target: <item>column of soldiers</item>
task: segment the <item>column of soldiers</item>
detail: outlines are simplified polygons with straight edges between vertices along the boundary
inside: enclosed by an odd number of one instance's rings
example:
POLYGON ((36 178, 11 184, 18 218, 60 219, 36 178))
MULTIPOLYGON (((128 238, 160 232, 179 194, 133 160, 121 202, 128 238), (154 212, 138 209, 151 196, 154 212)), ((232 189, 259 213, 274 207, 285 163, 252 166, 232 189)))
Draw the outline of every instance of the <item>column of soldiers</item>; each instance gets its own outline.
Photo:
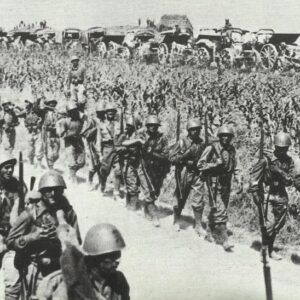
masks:
MULTIPOLYGON (((93 226, 87 234, 83 244, 84 255, 81 250, 81 238, 76 214, 64 193, 66 186, 64 177, 52 169, 59 156, 60 139, 64 140, 67 152, 70 179, 77 184, 77 173, 86 163, 86 145, 90 159, 88 181, 91 190, 99 189, 99 196, 105 196, 108 177, 112 173, 114 199, 119 200, 125 191, 127 209, 135 211, 143 207, 145 217, 159 227, 159 211, 157 205, 166 176, 171 171, 171 165, 176 166, 176 202, 173 209, 174 229, 179 232, 182 212, 187 201, 191 202, 194 218, 194 227, 196 234, 208 241, 222 245, 225 251, 232 251, 234 246, 228 236, 228 209, 233 178, 242 184, 241 171, 238 165, 236 151, 232 143, 235 134, 230 126, 225 125, 219 128, 216 141, 207 144, 201 136, 202 122, 198 117, 187 121, 187 135, 179 140, 174 147, 170 147, 165 136, 160 130, 160 119, 155 115, 150 115, 146 118, 144 128, 140 118, 133 114, 126 114, 110 102, 99 101, 95 109, 95 118, 87 117, 82 106, 83 102, 68 101, 65 112, 56 110, 57 100, 51 100, 35 103, 25 100, 25 109, 15 109, 11 103, 4 103, 1 119, 3 144, 7 157, 1 156, 0 165, 0 214, 0 249, 4 274, 5 300, 19 299, 20 295, 25 299, 123 299, 129 299, 129 286, 124 275, 116 270, 125 243, 118 229, 108 223, 93 226), (28 141, 28 162, 34 165, 34 159, 40 167, 44 153, 49 170, 40 179, 37 191, 28 191, 24 184, 16 179, 13 175, 17 160, 11 156, 15 141, 15 128, 19 123, 18 118, 24 118, 28 141), (209 209, 208 222, 204 222, 205 207, 209 209), (98 178, 98 186, 93 186, 93 180, 96 173, 98 178), (25 199, 25 207, 21 205, 23 193, 27 193, 25 199)), ((275 135, 275 152, 265 152, 251 170, 251 184, 250 191, 256 204, 265 202, 262 186, 269 186, 267 226, 268 251, 270 258, 277 260, 282 258, 274 250, 275 238, 285 223, 288 205, 287 186, 293 186, 299 190, 300 184, 296 176, 294 160, 287 154, 292 142, 288 134, 282 132, 275 135)))

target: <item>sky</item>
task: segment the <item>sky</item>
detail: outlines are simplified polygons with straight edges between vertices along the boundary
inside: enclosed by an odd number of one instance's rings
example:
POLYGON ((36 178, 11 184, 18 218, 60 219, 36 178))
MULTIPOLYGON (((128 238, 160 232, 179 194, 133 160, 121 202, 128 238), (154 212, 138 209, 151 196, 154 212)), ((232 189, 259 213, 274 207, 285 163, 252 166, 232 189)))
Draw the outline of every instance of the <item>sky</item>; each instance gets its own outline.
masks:
POLYGON ((261 28, 271 28, 278 32, 300 33, 300 0, 180 0, 70 0, 0 0, 0 27, 10 30, 22 20, 26 23, 31 23, 43 19, 47 19, 47 24, 53 28, 60 30, 69 27, 76 27, 84 30, 90 27, 97 26, 124 25, 136 25, 139 17, 142 21, 142 25, 144 25, 147 17, 154 19, 157 23, 163 14, 186 14, 194 25, 194 34, 201 28, 221 27, 224 23, 225 18, 229 18, 233 26, 255 31, 261 28))

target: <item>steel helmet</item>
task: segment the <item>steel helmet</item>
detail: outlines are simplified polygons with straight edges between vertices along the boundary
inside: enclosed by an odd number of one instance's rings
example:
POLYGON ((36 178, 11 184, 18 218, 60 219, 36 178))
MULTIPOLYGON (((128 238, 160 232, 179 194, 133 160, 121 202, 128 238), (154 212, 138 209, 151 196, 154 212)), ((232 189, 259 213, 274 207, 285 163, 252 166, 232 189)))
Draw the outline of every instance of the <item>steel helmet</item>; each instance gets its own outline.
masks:
POLYGON ((75 55, 74 54, 71 58, 71 62, 78 60, 79 62, 79 57, 75 55))
POLYGON ((187 126, 187 130, 194 128, 201 128, 202 126, 201 121, 198 119, 192 119, 188 121, 187 126))
POLYGON ((109 253, 122 250, 125 246, 124 240, 120 232, 114 225, 106 223, 102 223, 93 226, 87 233, 83 245, 83 249, 86 255, 95 256, 109 253))
POLYGON ((4 165, 11 164, 15 165, 17 162, 17 161, 11 154, 7 152, 3 152, 3 154, 1 154, 0 163, 0 167, 1 169, 4 165))
POLYGON ((74 101, 70 101, 70 103, 69 101, 66 107, 67 112, 77 109, 78 109, 77 105, 74 101))
POLYGON ((134 127, 136 126, 134 118, 131 116, 129 116, 126 120, 126 125, 128 125, 134 127))
POLYGON ((102 102, 98 102, 96 108, 96 112, 105 112, 106 111, 105 102, 101 101, 102 102))
POLYGON ((144 124, 149 125, 156 125, 160 126, 160 122, 157 116, 155 115, 149 115, 146 120, 146 123, 144 124))
POLYGON ((218 136, 218 137, 222 135, 229 135, 234 136, 234 132, 232 128, 227 125, 224 125, 220 127, 217 134, 218 136))
POLYGON ((280 133, 276 134, 274 141, 275 146, 280 147, 287 147, 291 146, 291 140, 290 135, 284 132, 278 132, 280 133))
POLYGON ((110 103, 112 102, 108 103, 106 107, 106 111, 112 111, 110 110, 116 111, 117 111, 117 110, 116 106, 112 103, 110 103))
POLYGON ((55 187, 59 187, 66 188, 66 186, 65 182, 63 178, 58 172, 51 170, 42 175, 42 176, 40 179, 38 189, 40 191, 44 188, 55 187))

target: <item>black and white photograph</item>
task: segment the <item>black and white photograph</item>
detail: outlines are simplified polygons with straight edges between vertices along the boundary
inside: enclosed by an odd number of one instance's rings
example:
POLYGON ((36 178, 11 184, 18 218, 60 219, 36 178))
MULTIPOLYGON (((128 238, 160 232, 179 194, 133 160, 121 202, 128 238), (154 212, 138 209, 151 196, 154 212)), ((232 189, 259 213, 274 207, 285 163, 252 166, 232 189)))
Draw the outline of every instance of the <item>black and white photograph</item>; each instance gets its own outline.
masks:
POLYGON ((0 300, 300 300, 300 0, 288 0, 0 0, 0 300))

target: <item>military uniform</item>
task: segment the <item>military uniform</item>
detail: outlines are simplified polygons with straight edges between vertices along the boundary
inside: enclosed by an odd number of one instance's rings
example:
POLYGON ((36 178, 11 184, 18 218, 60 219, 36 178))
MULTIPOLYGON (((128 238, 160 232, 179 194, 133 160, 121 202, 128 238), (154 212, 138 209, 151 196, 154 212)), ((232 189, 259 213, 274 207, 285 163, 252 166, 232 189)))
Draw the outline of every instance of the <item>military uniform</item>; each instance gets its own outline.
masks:
MULTIPOLYGON (((168 158, 168 147, 167 149, 168 142, 162 133, 158 132, 150 136, 150 134, 146 140, 142 148, 141 162, 139 168, 139 177, 141 188, 145 198, 145 205, 144 210, 146 218, 158 222, 157 213, 157 208, 155 202, 159 196, 161 188, 163 184, 164 179, 166 175, 170 170, 170 166, 168 158)), ((146 122, 146 125, 152 125, 152 121, 154 124, 159 126, 159 122, 157 116, 149 116, 146 122)))
MULTIPOLYGON (((84 94, 85 88, 84 89, 85 72, 85 68, 82 66, 75 67, 73 65, 69 72, 68 77, 68 81, 70 86, 70 90, 72 99, 78 99, 78 103, 82 103, 84 98, 84 94)), ((73 56, 71 60, 71 62, 78 58, 79 57, 73 56)))
MULTIPOLYGON (((2 252, 6 247, 6 240, 11 228, 14 224, 18 216, 19 196, 19 182, 14 176, 9 180, 0 179, 0 231, 1 243, 2 252)), ((20 289, 21 288, 19 274, 18 270, 14 266, 15 253, 12 249, 7 252, 0 253, 2 261, 2 267, 4 276, 5 294, 5 300, 15 300, 19 299, 20 289), (4 255, 2 259, 3 253, 4 255)), ((9 159, 5 162, 15 164, 17 160, 9 159)))
MULTIPOLYGON (((72 118, 68 117, 63 119, 59 124, 56 124, 61 128, 58 128, 58 132, 62 138, 64 138, 66 152, 67 152, 68 161, 68 165, 70 173, 71 179, 75 180, 76 172, 80 169, 85 165, 85 149, 83 140, 81 134, 84 122, 86 116, 79 113, 79 118, 77 119, 72 118)), ((75 105, 71 107, 71 110, 75 110, 77 105, 73 104, 75 105)))
MULTIPOLYGON (((211 208, 209 218, 210 227, 213 231, 217 243, 221 243, 226 251, 230 250, 234 246, 229 244, 228 239, 226 225, 228 221, 228 217, 227 208, 228 208, 231 190, 231 184, 233 175, 235 174, 239 175, 239 171, 236 156, 236 151, 233 145, 229 145, 225 147, 219 142, 216 142, 205 149, 198 163, 198 167, 202 172, 203 178, 207 178, 212 190, 212 196, 214 200, 215 207, 211 208)), ((233 136, 233 131, 224 125, 219 130, 218 136, 220 137, 223 134, 227 134, 233 136)))
POLYGON ((43 146, 41 129, 42 127, 42 118, 32 109, 28 109, 30 110, 25 110, 25 111, 18 114, 18 117, 24 118, 24 124, 26 128, 28 133, 26 137, 27 139, 27 145, 26 150, 28 159, 31 164, 35 163, 34 162, 34 158, 36 157, 37 161, 41 162, 41 161, 43 157, 43 146))
MULTIPOLYGON (((51 228, 50 227, 56 228, 58 224, 56 213, 57 210, 51 210, 47 208, 42 201, 41 201, 26 209, 17 219, 8 236, 7 240, 8 248, 16 251, 17 255, 15 262, 16 267, 21 271, 23 282, 33 280, 32 284, 33 284, 27 292, 31 295, 35 294, 38 283, 43 277, 60 268, 59 260, 61 253, 61 246, 60 242, 56 236, 42 239, 36 239, 34 234, 38 228, 45 227, 51 228)), ((63 210, 64 214, 64 218, 69 225, 76 229, 78 239, 80 242, 80 235, 77 221, 77 217, 74 211, 70 205, 67 199, 63 197, 60 201, 60 205, 59 209, 63 210)))
POLYGON ((17 117, 15 113, 12 109, 8 109, 4 108, 3 119, 1 120, 3 132, 2 137, 2 141, 3 149, 6 151, 11 152, 13 151, 15 146, 16 132, 15 127, 18 126, 19 122, 17 117))
POLYGON ((100 130, 101 148, 100 152, 102 153, 101 168, 100 167, 101 181, 101 188, 104 192, 106 186, 106 182, 112 168, 113 171, 114 179, 114 195, 118 196, 122 182, 122 177, 119 163, 116 160, 116 154, 114 151, 116 140, 120 133, 120 126, 119 122, 115 120, 111 121, 106 120, 103 122, 101 122, 99 130, 100 130))
POLYGON ((268 201, 270 205, 266 219, 267 227, 267 240, 269 247, 269 253, 272 254, 273 250, 273 246, 276 236, 283 227, 285 223, 288 210, 288 195, 286 189, 286 187, 294 185, 294 166, 295 168, 294 160, 289 156, 287 154, 282 157, 278 158, 275 151, 274 153, 264 153, 264 157, 258 160, 251 169, 250 180, 251 185, 250 192, 257 197, 257 201, 264 201, 261 194, 263 192, 261 188, 263 184, 269 186, 268 201))
POLYGON ((134 118, 130 118, 127 122, 127 126, 133 127, 132 134, 126 132, 120 135, 116 143, 116 148, 120 161, 122 161, 124 178, 126 188, 127 206, 130 209, 134 210, 138 209, 138 205, 140 189, 139 169, 141 152, 141 144, 139 140, 139 131, 134 130, 136 126, 134 118))
POLYGON ((56 126, 58 119, 58 115, 55 111, 48 110, 46 113, 44 123, 44 141, 45 153, 48 166, 51 170, 53 168, 54 164, 58 159, 59 158, 60 142, 59 136, 56 131, 56 126))
POLYGON ((196 231, 203 227, 201 224, 204 207, 204 199, 205 195, 204 182, 200 179, 197 167, 197 163, 201 156, 205 148, 205 145, 200 137, 193 140, 188 136, 178 142, 177 149, 172 150, 175 152, 172 156, 171 160, 177 165, 178 170, 176 170, 178 180, 180 181, 181 195, 180 195, 178 185, 176 189, 177 205, 174 206, 174 223, 177 223, 183 209, 187 200, 191 201, 191 202, 195 217, 195 221, 196 231))

